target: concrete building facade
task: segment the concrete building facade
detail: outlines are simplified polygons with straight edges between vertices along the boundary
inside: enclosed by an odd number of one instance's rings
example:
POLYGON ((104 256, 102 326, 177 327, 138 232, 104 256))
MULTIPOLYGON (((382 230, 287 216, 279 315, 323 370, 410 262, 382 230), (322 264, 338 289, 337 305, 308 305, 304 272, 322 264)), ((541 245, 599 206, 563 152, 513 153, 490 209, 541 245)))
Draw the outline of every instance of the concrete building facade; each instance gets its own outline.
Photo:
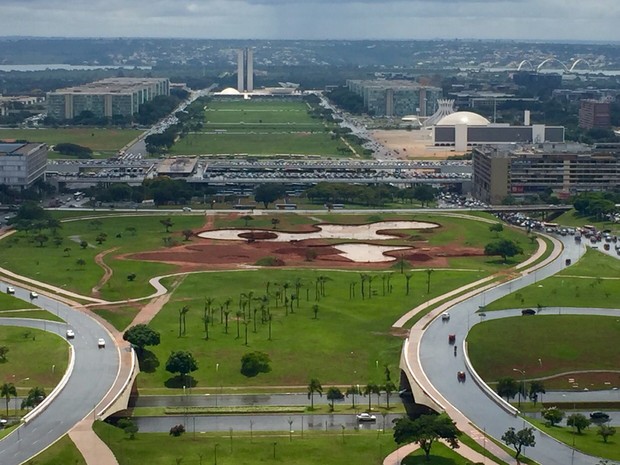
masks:
POLYGON ((48 150, 47 145, 38 143, 4 143, 0 142, 0 183, 16 189, 25 189, 29 187, 38 179, 44 175, 47 164, 47 156, 48 150))
POLYGON ((240 92, 253 92, 254 88, 253 81, 253 49, 249 48, 246 48, 237 50, 237 90, 240 92))
POLYGON ((579 127, 586 129, 599 128, 607 128, 611 127, 611 104, 609 101, 588 99, 580 100, 579 119, 579 127))
POLYGON ((412 81, 396 80, 347 80, 347 86, 350 91, 363 97, 365 109, 372 115, 382 117, 400 117, 411 115, 427 116, 433 114, 438 107, 437 100, 441 98, 442 92, 441 88, 421 85, 412 81))
POLYGON ((553 144, 549 143, 525 146, 513 149, 498 147, 474 147, 473 152, 472 194, 482 201, 493 204, 501 203, 508 195, 519 198, 541 194, 550 190, 561 198, 587 191, 605 191, 620 188, 620 149, 598 149, 578 144, 553 144))
POLYGON ((71 119, 85 111, 90 111, 97 117, 130 116, 138 112, 141 105, 160 95, 170 95, 170 84, 167 78, 110 78, 80 86, 56 90, 47 94, 47 108, 48 116, 61 120, 71 119))

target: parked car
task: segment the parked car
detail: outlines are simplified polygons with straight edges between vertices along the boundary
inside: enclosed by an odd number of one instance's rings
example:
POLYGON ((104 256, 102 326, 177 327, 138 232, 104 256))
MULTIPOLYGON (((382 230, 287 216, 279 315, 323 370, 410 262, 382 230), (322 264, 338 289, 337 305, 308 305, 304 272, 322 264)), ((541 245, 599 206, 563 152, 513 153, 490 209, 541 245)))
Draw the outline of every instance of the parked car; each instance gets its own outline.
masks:
POLYGON ((376 416, 368 413, 361 413, 355 416, 359 422, 372 422, 376 421, 376 416))
POLYGON ((67 329, 66 332, 66 338, 69 339, 73 339, 75 336, 75 334, 73 330, 71 329, 67 329))
POLYGON ((12 286, 8 286, 6 290, 6 293, 9 294, 15 294, 15 290, 12 286))
POLYGON ((98 341, 98 348, 101 348, 99 349, 105 348, 105 346, 106 344, 104 339, 103 338, 99 338, 98 341))

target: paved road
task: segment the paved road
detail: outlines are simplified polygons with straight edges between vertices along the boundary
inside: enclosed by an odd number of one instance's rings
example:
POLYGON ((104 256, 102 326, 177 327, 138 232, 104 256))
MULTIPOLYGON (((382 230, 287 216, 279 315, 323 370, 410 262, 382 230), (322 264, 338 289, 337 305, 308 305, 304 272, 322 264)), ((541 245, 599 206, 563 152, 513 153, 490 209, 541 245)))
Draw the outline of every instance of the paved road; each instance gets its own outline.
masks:
MULTIPOLYGON (((17 318, 0 318, 0 325, 33 327, 53 332, 64 338, 67 327, 75 329, 76 337, 71 342, 75 350, 75 364, 72 374, 65 387, 51 404, 38 416, 1 441, 0 465, 18 465, 35 455, 64 435, 79 421, 87 416, 104 396, 113 384, 119 367, 119 356, 114 344, 105 330, 93 319, 61 303, 40 295, 33 303, 46 309, 68 322, 62 323, 39 320, 32 320, 17 318), (100 350, 97 346, 97 340, 102 337, 106 340, 106 348, 100 350)), ((16 297, 29 301, 29 291, 13 285, 16 290, 16 297)), ((0 280, 0 289, 4 292, 6 284, 0 280)))
MULTIPOLYGON (((303 430, 341 430, 343 424, 346 430, 352 430, 357 427, 364 429, 380 429, 384 427, 384 417, 378 413, 376 422, 369 422, 359 423, 354 414, 318 414, 314 415, 286 414, 276 415, 233 415, 185 416, 139 417, 135 418, 141 432, 168 432, 173 425, 184 424, 187 432, 228 432, 231 428, 235 431, 289 431, 289 427, 295 431, 300 431, 303 425, 303 430), (292 426, 289 426, 289 419, 293 421, 292 426)), ((387 414, 385 418, 385 425, 389 430, 393 420, 403 415, 397 414, 387 414)))
MULTIPOLYGON (((575 244, 572 238, 564 239, 565 249, 559 258, 549 265, 531 274, 489 290, 482 294, 457 305, 450 310, 451 318, 447 323, 437 319, 428 327, 422 339, 420 351, 421 364, 429 380, 442 394, 447 400, 477 425, 496 438, 500 437, 510 426, 520 430, 526 424, 525 420, 505 412, 493 401, 469 378, 465 383, 457 383, 456 374, 460 369, 466 371, 464 360, 462 356, 462 341, 470 327, 479 322, 481 317, 475 313, 479 308, 503 296, 555 274, 564 268, 565 258, 570 258, 574 263, 585 251, 585 247, 575 244), (459 348, 458 355, 454 357, 452 348, 447 341, 449 334, 456 334, 459 348)), ((526 455, 544 465, 596 465, 599 459, 577 452, 573 453, 572 449, 537 431, 535 432, 537 446, 527 450, 526 455)), ((500 313, 488 312, 486 319, 499 317, 500 313)), ((619 315, 618 311, 604 310, 610 314, 619 315)))

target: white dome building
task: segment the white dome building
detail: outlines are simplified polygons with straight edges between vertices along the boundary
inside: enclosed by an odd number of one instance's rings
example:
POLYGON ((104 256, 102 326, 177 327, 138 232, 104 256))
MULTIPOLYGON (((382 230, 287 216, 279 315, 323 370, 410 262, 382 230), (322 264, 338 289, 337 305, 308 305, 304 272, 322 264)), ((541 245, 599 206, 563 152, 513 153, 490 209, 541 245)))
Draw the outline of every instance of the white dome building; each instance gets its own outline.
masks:
POLYGON ((464 111, 459 111, 443 117, 440 121, 436 123, 436 126, 452 126, 462 124, 469 126, 487 126, 492 123, 488 119, 478 114, 472 112, 464 111))
POLYGON ((215 93, 215 95, 228 96, 238 96, 243 95, 237 89, 230 87, 229 87, 217 93, 215 93))

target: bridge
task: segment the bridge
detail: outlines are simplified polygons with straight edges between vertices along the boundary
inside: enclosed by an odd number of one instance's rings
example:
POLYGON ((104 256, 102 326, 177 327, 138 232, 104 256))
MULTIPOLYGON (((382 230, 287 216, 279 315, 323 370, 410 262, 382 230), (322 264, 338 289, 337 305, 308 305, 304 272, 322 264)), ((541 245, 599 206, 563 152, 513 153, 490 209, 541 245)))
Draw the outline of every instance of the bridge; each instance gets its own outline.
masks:
POLYGON ((521 61, 517 67, 517 71, 522 71, 527 65, 530 70, 540 72, 544 66, 550 63, 556 63, 560 65, 562 70, 567 73, 571 73, 576 71, 576 67, 581 64, 585 64, 588 71, 594 71, 590 63, 586 60, 582 58, 578 58, 571 63, 567 64, 558 59, 554 57, 549 57, 540 62, 537 66, 534 66, 531 61, 526 59, 521 61))

